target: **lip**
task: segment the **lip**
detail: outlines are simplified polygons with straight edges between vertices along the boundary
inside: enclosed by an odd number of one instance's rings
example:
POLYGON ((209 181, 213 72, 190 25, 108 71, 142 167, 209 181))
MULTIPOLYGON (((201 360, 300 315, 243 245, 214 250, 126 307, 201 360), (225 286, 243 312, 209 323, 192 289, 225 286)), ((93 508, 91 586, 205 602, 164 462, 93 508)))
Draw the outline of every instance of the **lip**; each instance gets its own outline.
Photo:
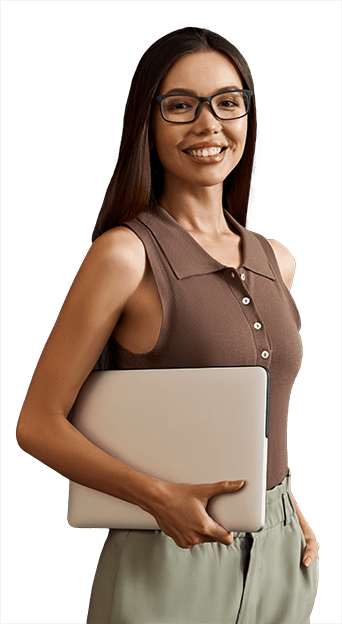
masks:
POLYGON ((192 159, 194 162, 199 163, 204 165, 211 164, 218 162, 220 162, 224 159, 225 155, 226 149, 225 149, 218 154, 211 156, 204 157, 198 156, 194 156, 184 151, 184 154, 188 156, 188 158, 192 159))
POLYGON ((204 148, 218 147, 223 148, 227 148, 228 146, 224 144, 216 142, 201 142, 203 143, 194 144, 187 147, 182 151, 201 149, 204 148))

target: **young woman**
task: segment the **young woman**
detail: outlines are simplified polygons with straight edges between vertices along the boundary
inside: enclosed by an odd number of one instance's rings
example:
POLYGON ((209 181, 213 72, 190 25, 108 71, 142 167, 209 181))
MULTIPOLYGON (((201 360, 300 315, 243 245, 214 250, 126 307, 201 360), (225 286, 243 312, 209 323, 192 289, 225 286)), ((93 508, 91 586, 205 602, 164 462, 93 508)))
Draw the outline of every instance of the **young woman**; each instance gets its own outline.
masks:
POLYGON ((299 312, 289 291, 294 273, 294 259, 285 247, 245 228, 256 136, 256 113, 254 87, 249 67, 238 49, 216 33, 191 27, 171 32, 152 45, 142 57, 133 78, 125 112, 122 140, 117 164, 96 223, 91 246, 75 278, 39 360, 18 421, 17 440, 21 448, 71 480, 141 506, 156 518, 161 531, 109 530, 96 571, 89 606, 87 624, 174 624, 179 623, 308 624, 315 598, 318 575, 318 542, 293 497, 287 460, 286 431, 289 396, 302 359, 299 312), (80 388, 92 369, 234 366, 265 365, 271 372, 270 417, 265 528, 257 533, 231 533, 214 522, 205 511, 208 500, 216 494, 234 492, 244 484, 228 481, 211 484, 169 483, 138 472, 94 446, 67 419, 80 388))

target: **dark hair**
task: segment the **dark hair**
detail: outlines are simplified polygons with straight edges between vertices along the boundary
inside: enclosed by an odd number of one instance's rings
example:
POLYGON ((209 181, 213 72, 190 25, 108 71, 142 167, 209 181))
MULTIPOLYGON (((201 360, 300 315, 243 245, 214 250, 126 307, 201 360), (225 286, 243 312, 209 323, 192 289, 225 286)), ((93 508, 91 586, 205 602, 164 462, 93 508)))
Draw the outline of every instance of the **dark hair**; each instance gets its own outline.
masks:
MULTIPOLYGON (((164 36, 151 45, 141 58, 133 77, 125 109, 122 136, 117 164, 107 189, 92 236, 92 242, 106 231, 127 221, 134 219, 143 211, 155 212, 163 185, 163 170, 154 146, 150 151, 150 126, 152 101, 162 80, 175 61, 188 54, 203 51, 217 51, 227 56, 240 74, 244 88, 254 90, 253 80, 247 62, 237 48, 223 37, 207 29, 188 27, 171 32, 164 36)), ((238 164, 223 182, 223 206, 245 227, 250 188, 256 137, 256 117, 255 98, 253 94, 249 115, 246 143, 243 155, 238 164)))

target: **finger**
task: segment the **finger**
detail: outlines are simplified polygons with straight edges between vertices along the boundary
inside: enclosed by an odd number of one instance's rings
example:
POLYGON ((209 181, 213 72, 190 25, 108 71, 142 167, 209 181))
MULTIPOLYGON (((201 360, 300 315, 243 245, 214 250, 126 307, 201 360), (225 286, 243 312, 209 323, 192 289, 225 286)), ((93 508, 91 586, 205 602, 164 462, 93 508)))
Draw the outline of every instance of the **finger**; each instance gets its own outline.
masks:
POLYGON ((304 552, 302 563, 307 567, 310 567, 314 561, 317 557, 317 553, 314 549, 310 548, 306 548, 304 552))
POLYGON ((190 549, 193 544, 187 540, 187 539, 182 536, 181 537, 176 539, 176 537, 174 540, 178 547, 182 548, 183 549, 190 549))
POLYGON ((159 525, 164 534, 173 539, 177 546, 181 548, 189 548, 190 546, 187 539, 183 536, 183 534, 174 527, 172 527, 172 530, 168 529, 165 527, 160 526, 160 523, 159 525))
POLYGON ((209 536, 214 538, 214 540, 219 542, 225 545, 231 545, 233 541, 234 536, 234 532, 230 531, 228 531, 222 527, 218 524, 214 522, 210 531, 209 536))
POLYGON ((241 488, 244 484, 244 480, 232 481, 225 480, 227 481, 220 481, 215 483, 207 484, 202 484, 200 485, 202 493, 208 498, 221 494, 226 493, 234 492, 241 488))
POLYGON ((302 559, 302 563, 308 567, 313 563, 316 558, 318 559, 318 550, 320 546, 318 542, 314 536, 307 536, 306 534, 305 539, 306 545, 302 559))
POLYGON ((226 535, 223 536, 219 538, 216 540, 223 544, 228 546, 232 544, 234 539, 234 533, 232 532, 227 532, 226 535))
POLYGON ((206 534, 198 534, 198 538, 193 538, 192 541, 192 545, 196 545, 202 543, 208 542, 212 543, 213 542, 217 542, 221 541, 224 545, 229 545, 231 544, 233 540, 234 535, 233 531, 226 534, 230 537, 225 541, 223 543, 216 535, 216 537, 211 536, 206 534))

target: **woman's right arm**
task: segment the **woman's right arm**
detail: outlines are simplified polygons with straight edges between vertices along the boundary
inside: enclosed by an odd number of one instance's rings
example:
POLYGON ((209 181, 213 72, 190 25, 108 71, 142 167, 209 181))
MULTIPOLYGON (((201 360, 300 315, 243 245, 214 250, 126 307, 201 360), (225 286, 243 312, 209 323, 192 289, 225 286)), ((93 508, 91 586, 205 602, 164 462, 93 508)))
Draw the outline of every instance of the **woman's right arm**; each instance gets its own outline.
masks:
POLYGON ((73 282, 37 364, 20 413, 16 433, 18 444, 25 451, 70 480, 136 504, 145 508, 145 500, 152 501, 158 480, 139 473, 120 461, 110 456, 88 440, 68 421, 67 417, 80 389, 100 356, 117 322, 128 299, 142 280, 145 269, 145 254, 142 242, 126 227, 117 227, 107 232, 93 242, 73 282))
POLYGON ((20 413, 16 433, 19 447, 70 480, 140 506, 155 517, 161 529, 183 548, 205 541, 220 541, 228 545, 232 542, 233 536, 210 518, 205 509, 208 499, 217 494, 232 492, 239 488, 230 482, 196 485, 171 483, 140 473, 100 449, 79 432, 66 418, 81 388, 101 354, 130 296, 135 292, 145 274, 146 260, 145 249, 139 238, 127 228, 120 226, 107 231, 92 244, 73 282, 37 364, 20 413))

